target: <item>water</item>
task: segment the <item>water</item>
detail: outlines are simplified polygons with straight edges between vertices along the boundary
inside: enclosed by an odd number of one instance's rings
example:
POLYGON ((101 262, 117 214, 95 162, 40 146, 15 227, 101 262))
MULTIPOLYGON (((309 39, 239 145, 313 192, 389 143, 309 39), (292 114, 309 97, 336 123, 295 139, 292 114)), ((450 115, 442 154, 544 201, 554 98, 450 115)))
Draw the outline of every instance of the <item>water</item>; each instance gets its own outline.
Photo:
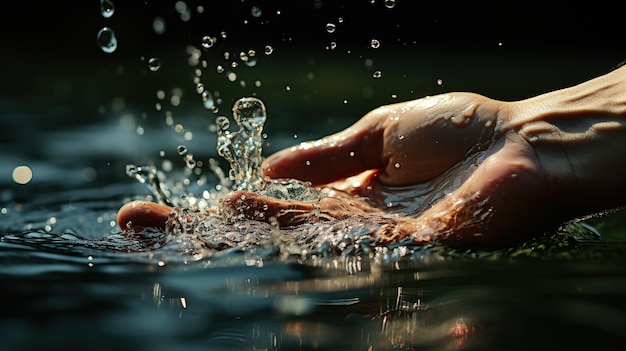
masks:
MULTIPOLYGON (((277 236, 270 224, 249 225, 232 232, 215 230, 212 242, 198 236, 126 235, 118 230, 114 217, 121 204, 140 198, 179 205, 212 206, 214 199, 235 184, 226 171, 229 164, 216 153, 217 132, 206 128, 219 116, 226 116, 237 98, 257 95, 271 111, 262 136, 264 154, 342 129, 368 110, 383 104, 451 90, 475 91, 503 99, 515 99, 566 86, 603 73, 624 55, 613 48, 620 34, 619 10, 608 13, 591 7, 571 8, 566 16, 543 5, 538 21, 529 20, 530 12, 467 7, 453 13, 447 4, 420 4, 420 11, 410 11, 408 2, 376 0, 357 5, 347 2, 298 2, 262 3, 228 2, 220 9, 193 2, 118 2, 77 2, 64 10, 56 3, 7 3, 9 15, 28 14, 24 29, 8 27, 2 66, 4 83, 0 92, 0 285, 4 303, 0 319, 0 350, 66 349, 122 350, 434 350, 621 349, 626 335, 626 233, 623 213, 587 222, 592 227, 572 226, 556 234, 505 249, 459 251, 452 248, 397 245, 379 248, 349 240, 363 233, 313 224, 306 228, 348 236, 332 245, 310 242, 287 231, 277 236), (30 38, 33 22, 46 29, 46 37, 65 40, 41 40, 41 31, 30 38), (333 34, 326 30, 327 22, 336 25, 333 34), (315 30, 318 36, 310 36, 300 29, 315 30), (559 29, 552 32, 545 19, 559 29), (468 16, 478 25, 467 26, 468 16), (381 46, 372 48, 373 37, 381 46)), ((238 132, 237 121, 229 115, 233 132, 238 132)), ((392 203, 402 203, 402 193, 392 203)))
MULTIPOLYGON (((617 349, 623 340, 626 312, 623 295, 626 291, 626 249, 618 222, 616 234, 609 228, 610 221, 598 226, 605 237, 602 242, 586 227, 505 250, 460 252, 444 247, 390 247, 368 253, 352 251, 341 254, 305 256, 298 250, 268 245, 246 249, 220 247, 203 251, 175 240, 163 244, 124 237, 114 225, 115 210, 135 194, 151 194, 142 183, 125 177, 123 170, 127 157, 123 155, 106 161, 119 164, 108 177, 100 168, 95 181, 74 180, 66 174, 83 174, 82 161, 63 169, 66 176, 58 179, 54 188, 41 182, 43 169, 30 163, 35 173, 28 191, 13 196, 29 199, 20 205, 3 205, 0 226, 0 273, 6 307, 0 319, 0 346, 2 350, 87 348, 97 350, 114 348, 129 350, 265 349, 288 350, 324 349, 329 350, 407 349, 444 350, 469 349, 526 349, 539 346, 551 349, 617 349)), ((106 130, 86 128, 75 132, 92 141, 106 130)), ((185 178, 184 165, 168 174, 168 180, 185 178)), ((51 179, 60 160, 52 161, 47 172, 51 179)), ((161 145, 153 145, 152 154, 157 154, 161 145)), ((114 128, 106 138, 122 132, 114 128)))

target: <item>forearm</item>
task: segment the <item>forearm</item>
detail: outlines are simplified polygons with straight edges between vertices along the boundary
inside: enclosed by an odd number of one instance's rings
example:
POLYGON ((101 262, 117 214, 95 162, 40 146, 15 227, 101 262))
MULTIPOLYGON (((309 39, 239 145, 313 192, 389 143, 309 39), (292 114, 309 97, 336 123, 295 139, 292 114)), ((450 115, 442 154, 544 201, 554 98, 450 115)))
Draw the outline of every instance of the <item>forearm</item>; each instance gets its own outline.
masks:
POLYGON ((571 87, 551 92, 517 102, 512 105, 512 112, 507 121, 513 128, 520 128, 526 124, 552 118, 567 119, 571 117, 584 117, 589 116, 623 118, 626 116, 626 65, 604 75, 571 87))
POLYGON ((574 212, 581 215, 600 211, 615 207, 626 205, 626 142, 626 66, 605 75, 566 89, 560 90, 510 104, 509 116, 503 126, 506 132, 515 132, 521 134, 534 148, 538 158, 560 194, 564 211, 574 212))

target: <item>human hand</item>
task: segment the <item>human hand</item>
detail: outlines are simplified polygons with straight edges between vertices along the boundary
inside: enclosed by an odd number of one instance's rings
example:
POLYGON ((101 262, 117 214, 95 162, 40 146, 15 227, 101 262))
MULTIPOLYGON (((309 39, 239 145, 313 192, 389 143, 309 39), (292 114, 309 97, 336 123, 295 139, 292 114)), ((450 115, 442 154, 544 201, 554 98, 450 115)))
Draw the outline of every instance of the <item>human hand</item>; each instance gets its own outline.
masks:
MULTIPOLYGON (((374 110, 346 130, 318 141, 304 143, 271 156, 263 164, 264 175, 275 178, 295 178, 340 191, 316 202, 303 202, 273 199, 252 193, 232 193, 225 195, 218 210, 255 220, 274 221, 280 226, 293 226, 309 220, 339 220, 352 216, 360 216, 383 225, 383 230, 372 234, 382 236, 382 243, 410 239, 417 243, 484 244, 510 244, 551 229, 567 221, 625 206, 626 166, 621 162, 626 156, 626 94, 626 67, 621 67, 607 74, 572 87, 513 102, 504 102, 469 93, 452 93, 391 105, 374 110), (412 210, 388 215, 389 198, 412 210), (261 219, 256 215, 267 210, 261 219)), ((118 222, 122 230, 150 227, 165 228, 169 207, 147 203, 131 204, 122 207, 118 213, 118 222)))
POLYGON ((480 95, 468 93, 451 93, 380 107, 367 114, 356 123, 345 130, 317 141, 307 142, 279 152, 267 158, 263 165, 263 173, 270 178, 293 178, 309 181, 316 185, 323 185, 371 170, 377 170, 377 177, 384 184, 390 186, 407 186, 431 180, 472 153, 485 148, 492 140, 497 123, 499 103, 480 95))
MULTIPOLYGON (((276 178, 297 178, 330 188, 342 190, 318 201, 308 202, 274 199, 247 192, 229 193, 222 198, 220 209, 234 218, 241 215, 249 219, 274 222, 281 226, 294 226, 306 221, 339 220, 353 216, 361 216, 383 225, 375 234, 383 244, 412 238, 415 242, 426 243, 435 242, 496 243, 504 240, 494 234, 510 225, 509 219, 518 220, 532 215, 537 211, 516 211, 538 201, 537 190, 543 186, 542 179, 537 176, 530 146, 520 138, 506 138, 498 126, 504 119, 507 104, 475 94, 465 93, 451 93, 383 107, 372 111, 348 129, 319 141, 304 143, 269 157, 263 165, 264 175, 276 178), (385 214, 387 192, 416 185, 422 188, 423 193, 405 201, 418 202, 428 198, 427 210, 416 213, 400 215, 385 214), (448 184, 443 187, 432 184, 448 184)), ((132 223, 130 228, 141 229, 144 221, 152 226, 154 218, 164 219, 170 208, 150 203, 132 204, 120 208, 118 219, 121 229, 127 221, 132 223)), ((158 227, 165 228, 165 221, 158 227)))
POLYGON ((391 234, 395 238, 412 237, 415 242, 429 242, 494 244, 518 241, 522 235, 532 235, 538 226, 548 225, 553 219, 544 215, 546 207, 552 205, 553 197, 549 182, 530 145, 511 123, 511 104, 470 93, 451 93, 382 107, 370 112, 352 126, 343 131, 318 141, 306 142, 268 157, 263 165, 264 175, 274 178, 295 178, 335 188, 369 199, 374 206, 383 209, 394 204, 387 201, 390 195, 405 194, 400 202, 414 202, 409 207, 421 209, 412 213, 406 213, 391 234))

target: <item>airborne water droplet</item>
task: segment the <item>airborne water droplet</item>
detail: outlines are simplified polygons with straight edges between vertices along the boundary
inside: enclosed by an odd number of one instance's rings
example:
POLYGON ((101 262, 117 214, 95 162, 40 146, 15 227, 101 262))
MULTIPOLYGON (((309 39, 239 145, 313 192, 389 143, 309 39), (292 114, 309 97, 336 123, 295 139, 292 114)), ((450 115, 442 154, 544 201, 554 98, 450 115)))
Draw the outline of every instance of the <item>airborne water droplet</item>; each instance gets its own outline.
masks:
POLYGON ((213 46, 215 42, 213 38, 210 36, 207 35, 202 38, 202 42, 201 44, 204 49, 208 49, 212 47, 213 46))
POLYGON ((391 9, 395 7, 396 3, 396 1, 394 0, 385 0, 384 3, 387 8, 391 9))
POLYGON ((224 131, 228 130, 230 126, 230 122, 228 118, 224 116, 219 116, 216 118, 216 122, 215 122, 218 128, 218 130, 224 131))
POLYGON ((332 34, 333 33, 336 31, 336 25, 333 23, 330 22, 326 24, 326 30, 327 32, 332 34))
POLYGON ((212 109, 215 107, 215 102, 210 92, 206 90, 203 90, 201 94, 202 99, 204 107, 207 109, 211 110, 212 109))
POLYGON ((370 45, 372 48, 376 49, 380 47, 380 41, 376 39, 372 39, 370 45))
POLYGON ((274 49, 273 48, 272 46, 268 45, 266 45, 264 51, 266 55, 270 55, 272 54, 274 49))
POLYGON ((115 51, 117 47, 117 40, 115 34, 111 28, 107 27, 103 27, 98 33, 97 38, 97 42, 102 51, 106 53, 111 53, 115 51))
POLYGON ((373 73, 373 78, 377 79, 381 77, 382 77, 382 72, 378 70, 373 73))
POLYGON ((261 8, 257 7, 258 6, 253 6, 251 9, 251 13, 253 16, 254 17, 260 17, 262 15, 262 11, 261 8))
POLYGON ((150 58, 148 64, 150 71, 155 72, 159 70, 161 66, 161 62, 160 59, 156 58, 150 58))
POLYGON ((166 29, 166 21, 164 18, 160 17, 156 17, 153 19, 152 26, 153 30, 156 34, 161 35, 165 33, 166 29))
POLYGON ((178 154, 182 156, 186 154, 188 151, 187 147, 183 145, 179 145, 177 148, 177 150, 178 154))
POLYGON ((101 0, 100 3, 100 10, 101 14, 104 18, 108 18, 112 17, 115 11, 115 7, 113 2, 110 0, 101 0))

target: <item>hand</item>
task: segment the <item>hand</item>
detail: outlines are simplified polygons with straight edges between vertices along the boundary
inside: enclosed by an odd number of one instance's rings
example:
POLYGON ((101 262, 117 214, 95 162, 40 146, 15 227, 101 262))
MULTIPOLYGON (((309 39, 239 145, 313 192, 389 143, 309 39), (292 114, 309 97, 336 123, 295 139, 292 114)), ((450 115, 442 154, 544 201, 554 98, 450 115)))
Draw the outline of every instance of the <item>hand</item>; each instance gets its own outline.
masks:
MULTIPOLYGON (((512 227, 531 229, 526 226, 541 218, 541 210, 550 203, 548 187, 530 145, 519 134, 503 132, 499 127, 503 123, 508 105, 476 94, 452 93, 378 108, 365 116, 350 128, 319 141, 304 143, 269 157, 263 164, 264 175, 276 178, 296 178, 341 191, 315 202, 286 201, 265 197, 249 192, 235 192, 223 196, 219 210, 234 218, 241 215, 249 219, 274 222, 284 227, 297 225, 307 221, 340 220, 353 216, 365 217, 383 226, 375 234, 383 244, 412 238, 416 243, 441 243, 490 244, 508 242, 517 239, 515 235, 498 236, 512 227), (409 189, 406 201, 420 202, 424 197, 435 203, 426 210, 409 216, 384 214, 386 195, 401 186, 409 189), (440 183, 450 184, 442 188, 435 185, 440 183), (425 189, 420 197, 419 194, 419 188, 425 189)), ((147 225, 163 228, 170 208, 152 203, 128 203, 118 212, 118 222, 121 228, 140 230, 147 225)))
POLYGON ((404 191, 404 202, 413 202, 412 207, 425 209, 403 219, 391 235, 395 238, 411 237, 418 242, 429 242, 497 244, 519 240, 521 235, 532 235, 538 224, 545 225, 547 220, 542 211, 552 203, 553 197, 548 180, 545 176, 530 144, 512 128, 506 129, 501 128, 509 123, 511 104, 468 93, 452 93, 381 107, 369 113, 348 129, 318 141, 308 142, 277 153, 266 160, 263 166, 264 175, 275 178, 295 178, 340 189, 353 194, 367 197, 380 208, 386 208, 389 195, 404 191))
POLYGON ((272 178, 295 178, 309 181, 316 185, 322 185, 369 170, 377 170, 377 175, 381 182, 389 186, 402 186, 420 183, 433 179, 474 152, 485 148, 492 140, 496 126, 499 104, 483 96, 467 93, 452 93, 381 107, 369 113, 352 126, 341 132, 317 141, 303 143, 298 146, 278 152, 264 161, 263 173, 272 178))
MULTIPOLYGON (((268 198, 252 193, 230 193, 222 199, 220 211, 255 220, 273 221, 282 226, 293 226, 310 220, 341 220, 355 215, 383 225, 373 235, 380 236, 382 244, 411 238, 416 243, 472 244, 507 245, 552 229, 564 222, 626 205, 626 167, 622 161, 626 156, 626 65, 607 74, 572 87, 514 102, 504 102, 469 93, 452 93, 381 107, 369 113, 348 129, 318 141, 304 143, 271 156, 263 164, 264 175, 275 178, 294 178, 310 181, 316 185, 338 190, 337 195, 314 202, 287 201, 268 198), (406 208, 394 215, 382 212, 397 208, 398 203, 406 208)), ((164 228, 169 208, 154 204, 131 204, 124 205, 117 215, 121 229, 139 229, 149 226, 164 228)))

